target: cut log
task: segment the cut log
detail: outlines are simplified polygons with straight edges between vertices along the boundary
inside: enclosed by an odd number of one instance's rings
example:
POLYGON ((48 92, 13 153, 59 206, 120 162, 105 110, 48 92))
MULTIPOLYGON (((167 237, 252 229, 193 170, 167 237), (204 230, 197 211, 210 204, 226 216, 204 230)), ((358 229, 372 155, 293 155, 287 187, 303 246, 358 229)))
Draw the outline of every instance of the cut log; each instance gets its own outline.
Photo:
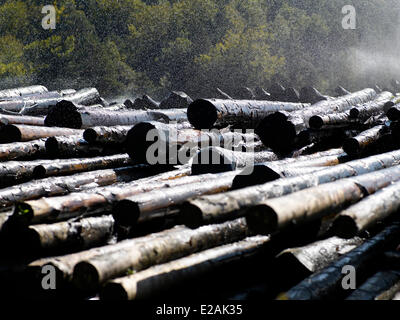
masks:
MULTIPOLYGON (((26 201, 21 204, 25 211, 31 212, 34 217, 36 216, 43 220, 53 221, 60 218, 67 219, 76 217, 82 214, 91 215, 101 212, 111 212, 114 204, 127 198, 137 196, 141 199, 145 199, 146 195, 152 192, 164 203, 171 204, 168 199, 163 198, 163 192, 169 193, 169 190, 175 189, 181 186, 186 186, 182 189, 190 189, 190 185, 197 185, 203 184, 202 188, 210 182, 219 177, 224 178, 227 174, 219 176, 210 175, 181 177, 186 173, 182 170, 176 170, 176 171, 164 173, 153 177, 141 179, 120 185, 114 185, 102 188, 95 188, 81 192, 72 193, 65 196, 44 198, 38 200, 26 201), (156 190, 164 190, 157 193, 156 190)), ((131 226, 135 224, 138 218, 138 209, 134 212, 115 209, 114 214, 119 225, 127 226, 131 226)), ((231 179, 233 179, 234 173, 232 173, 231 179)), ((153 204, 149 203, 148 208, 153 204)), ((214 189, 214 192, 219 191, 214 189)), ((19 211, 19 208, 14 209, 19 211)))
POLYGON ((354 107, 350 110, 350 117, 354 119, 358 118, 361 119, 366 119, 372 116, 378 115, 379 114, 388 112, 389 108, 388 109, 388 104, 393 98, 393 94, 390 92, 381 92, 377 97, 377 99, 363 105, 354 107))
POLYGON ((114 220, 111 215, 106 216, 84 218, 78 221, 70 221, 51 224, 32 225, 20 235, 25 250, 29 250, 35 252, 51 252, 67 250, 82 250, 97 246, 106 244, 113 234, 114 220))
POLYGON ((159 106, 160 109, 185 108, 189 108, 188 107, 193 101, 186 93, 177 91, 172 91, 169 96, 160 103, 159 106))
POLYGON ((373 195, 341 212, 335 220, 332 227, 332 232, 339 236, 346 238, 357 234, 375 225, 379 222, 396 213, 400 207, 399 201, 400 197, 400 183, 396 182, 391 186, 387 187, 373 195))
POLYGON ((128 132, 126 140, 126 145, 128 153, 132 158, 142 163, 156 164, 156 160, 160 164, 183 164, 188 163, 191 157, 195 155, 199 148, 213 146, 222 146, 228 149, 236 148, 242 144, 247 144, 259 141, 258 137, 254 134, 243 134, 236 132, 221 132, 217 130, 203 131, 192 129, 184 129, 178 124, 166 124, 154 122, 143 122, 136 125, 128 132), (155 159, 148 159, 151 155, 155 159))
POLYGON ((265 237, 255 236, 232 244, 221 246, 190 255, 190 256, 152 267, 129 276, 116 279, 106 283, 101 293, 101 300, 126 300, 145 299, 171 288, 186 281, 199 277, 203 277, 217 268, 220 268, 239 260, 243 260, 255 255, 263 249, 269 241, 269 237, 265 237))
POLYGON ((373 144, 379 141, 379 139, 386 135, 390 133, 389 127, 385 125, 379 125, 374 127, 363 132, 355 137, 349 138, 344 141, 343 146, 344 151, 349 155, 354 156, 360 154, 373 144))
POLYGON ((99 108, 89 108, 83 109, 67 101, 62 101, 55 106, 51 108, 45 120, 46 126, 54 126, 78 129, 85 129, 91 127, 100 126, 133 125, 139 122, 148 121, 156 121, 163 118, 165 121, 169 121, 169 118, 159 112, 153 111, 142 111, 138 110, 122 111, 116 112, 118 111, 103 110, 99 108))
POLYGON ((124 199, 115 203, 113 210, 113 216, 117 224, 127 227, 135 226, 139 218, 156 211, 181 204, 188 199, 197 196, 208 194, 214 194, 226 191, 232 186, 232 182, 237 173, 234 172, 222 173, 224 174, 212 175, 207 180, 207 174, 202 182, 194 182, 187 184, 175 186, 171 186, 157 190, 135 195, 124 199))
POLYGON ((0 99, 5 99, 9 98, 22 96, 41 93, 48 92, 47 88, 41 85, 36 85, 34 86, 24 87, 8 89, 0 91, 0 99))
POLYGON ((65 136, 78 135, 83 133, 82 130, 63 128, 58 128, 54 127, 50 128, 41 126, 19 125, 6 125, 1 127, 0 128, 0 143, 23 142, 41 139, 42 138, 57 136, 65 136))
POLYGON ((96 127, 86 129, 83 134, 84 140, 91 144, 106 144, 123 145, 129 130, 133 127, 131 126, 110 126, 112 127, 104 126, 96 127))
POLYGON ((6 115, 2 114, 1 116, 0 114, 0 123, 6 125, 16 124, 20 124, 38 126, 44 126, 44 118, 40 117, 23 116, 19 115, 6 115))
POLYGON ((53 176, 74 174, 76 173, 104 169, 108 169, 122 167, 132 165, 133 163, 128 155, 122 154, 124 155, 116 155, 103 157, 76 159, 57 160, 47 161, 44 163, 39 164, 35 163, 32 163, 33 169, 31 173, 36 179, 40 179, 53 176))
POLYGON ((200 150, 190 161, 193 175, 199 174, 224 172, 247 168, 251 174, 251 170, 254 164, 270 161, 278 160, 278 156, 274 153, 269 151, 253 152, 247 152, 233 151, 218 147, 208 147, 200 150))
POLYGON ((400 232, 400 227, 397 223, 388 227, 383 231, 363 244, 359 247, 351 251, 337 260, 332 264, 320 271, 315 273, 301 282, 284 294, 278 298, 282 300, 318 300, 332 298, 337 299, 346 295, 346 291, 342 285, 343 275, 342 271, 345 266, 351 266, 355 268, 358 282, 365 278, 369 268, 375 267, 373 261, 377 259, 381 251, 392 247, 398 240, 400 232))
POLYGON ((16 143, 6 144, 0 145, 0 161, 20 160, 29 159, 36 159, 46 157, 45 139, 40 139, 32 141, 16 143))
POLYGON ((282 179, 266 184, 224 193, 222 194, 199 197, 183 204, 181 208, 181 218, 183 223, 189 226, 195 226, 212 221, 218 221, 239 216, 239 211, 243 213, 244 209, 253 206, 258 202, 292 193, 301 190, 348 177, 359 175, 395 166, 399 164, 400 158, 400 151, 392 152, 371 157, 342 164, 306 175, 290 178, 282 179))
POLYGON ((167 233, 164 237, 158 237, 145 242, 139 242, 135 239, 131 240, 131 245, 124 244, 121 249, 114 249, 110 254, 100 254, 92 258, 79 263, 74 267, 73 281, 76 287, 84 291, 90 291, 98 289, 100 285, 109 279, 123 275, 130 270, 139 271, 154 265, 166 262, 206 249, 242 240, 249 235, 246 224, 242 218, 234 221, 222 224, 212 225, 193 230, 185 229, 174 232, 167 233))
POLYGON ((345 111, 347 112, 329 114, 327 115, 316 115, 311 117, 309 121, 309 127, 312 129, 324 129, 334 127, 347 127, 351 125, 358 123, 353 119, 350 118, 350 111, 345 111))
POLYGON ((260 122, 256 130, 256 132, 266 146, 283 153, 292 151, 294 148, 295 139, 298 133, 306 129, 311 117, 315 115, 325 115, 333 113, 340 113, 348 110, 353 106, 358 104, 365 103, 375 98, 376 94, 373 89, 366 89, 361 91, 329 101, 321 101, 309 107, 290 113, 283 109, 267 116, 260 122))
MULTIPOLYGON (((355 300, 359 301, 374 300, 378 300, 378 297, 386 293, 395 286, 400 290, 400 271, 396 270, 385 270, 378 272, 368 279, 345 299, 348 300, 355 300)), ((390 300, 397 293, 392 291, 391 297, 389 296, 385 299, 390 300)))
MULTIPOLYGON (((0 190, 0 205, 7 206, 14 204, 15 202, 38 198, 46 196, 53 196, 66 194, 75 191, 83 190, 85 186, 95 187, 108 185, 124 181, 132 181, 153 173, 152 169, 145 170, 145 166, 137 166, 118 169, 101 170, 90 172, 82 173, 66 177, 52 177, 25 183, 17 186, 7 188, 0 190)), ((24 221, 33 219, 33 215, 22 208, 23 205, 18 205, 15 211, 16 216, 24 221)))
MULTIPOLYGON (((388 186, 394 181, 400 181, 400 167, 396 167, 385 169, 355 177, 345 179, 300 191, 282 197, 266 200, 246 210, 246 218, 249 228, 256 233, 263 234, 268 234, 293 226, 300 227, 306 223, 319 219, 327 215, 338 212, 345 207, 359 201, 363 198, 372 194, 388 186)), ((370 210, 365 211, 369 215, 370 210)))
POLYGON ((225 127, 229 125, 233 125, 240 128, 250 129, 251 128, 256 128, 260 121, 270 114, 279 111, 285 111, 289 112, 303 109, 311 105, 307 104, 291 103, 264 101, 242 100, 229 100, 207 99, 200 99, 193 102, 189 107, 187 111, 188 121, 197 129, 210 129, 214 127, 225 127))

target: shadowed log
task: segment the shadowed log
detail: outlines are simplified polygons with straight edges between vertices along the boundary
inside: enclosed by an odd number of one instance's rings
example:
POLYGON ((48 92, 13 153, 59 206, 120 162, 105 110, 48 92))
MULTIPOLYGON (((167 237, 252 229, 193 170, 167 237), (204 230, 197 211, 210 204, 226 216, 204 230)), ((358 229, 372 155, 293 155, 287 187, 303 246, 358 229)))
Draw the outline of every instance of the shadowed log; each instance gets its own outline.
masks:
POLYGON ((303 87, 300 91, 299 98, 301 103, 308 103, 315 104, 321 101, 325 101, 329 99, 328 98, 320 93, 316 88, 312 87, 303 87))
POLYGON ((392 247, 396 242, 400 233, 400 227, 397 223, 388 227, 383 231, 360 246, 337 260, 332 264, 318 272, 307 278, 278 298, 282 300, 317 300, 342 297, 347 293, 342 285, 343 276, 342 269, 346 266, 352 266, 356 269, 357 281, 367 278, 368 270, 375 267, 373 262, 377 259, 381 251, 392 247))
POLYGON ((244 220, 240 219, 222 224, 206 226, 195 230, 185 229, 179 229, 175 232, 166 233, 164 237, 158 237, 145 242, 138 242, 136 239, 130 240, 130 245, 123 244, 122 248, 118 248, 118 244, 114 245, 115 249, 110 254, 100 254, 92 258, 79 263, 74 267, 73 281, 76 286, 82 290, 92 291, 98 288, 100 284, 112 278, 124 275, 129 270, 139 271, 154 265, 166 262, 206 249, 238 241, 246 238, 249 234, 244 220))
POLYGON ((164 292, 169 289, 179 284, 197 277, 207 276, 209 272, 227 265, 239 260, 245 260, 261 251, 269 242, 269 237, 255 236, 232 244, 221 246, 190 255, 190 256, 152 267, 129 276, 118 278, 106 283, 101 293, 101 300, 131 300, 148 298, 162 291, 164 292))
POLYGON ((343 144, 343 148, 346 153, 352 156, 356 155, 361 153, 385 135, 389 134, 390 130, 388 126, 384 125, 379 125, 374 127, 363 132, 355 137, 350 138, 345 140, 343 144))
POLYGON ((358 119, 362 120, 379 114, 384 112, 385 114, 389 109, 388 104, 391 100, 393 98, 393 94, 390 92, 381 92, 377 97, 377 99, 363 105, 354 107, 350 110, 350 117, 354 119, 358 118, 358 119))
POLYGON ((336 217, 331 230, 336 235, 346 238, 351 237, 375 225, 379 222, 396 213, 400 207, 399 201, 400 197, 400 183, 396 182, 398 179, 393 179, 394 184, 385 188, 377 193, 350 207, 343 211, 336 217))
POLYGON ((44 126, 44 118, 40 117, 23 116, 19 115, 6 115, 2 114, 1 116, 0 114, 0 123, 5 125, 18 124, 30 125, 39 126, 44 126))
POLYGON ((278 180, 270 183, 228 192, 222 194, 199 197, 188 201, 181 206, 181 218, 183 223, 190 226, 195 226, 212 221, 218 221, 235 217, 243 213, 244 209, 251 207, 264 200, 282 196, 288 194, 304 189, 316 186, 349 177, 376 171, 398 165, 400 160, 400 151, 396 151, 342 164, 306 175, 278 180))
POLYGON ((172 91, 169 96, 160 103, 159 108, 162 109, 183 108, 188 108, 188 107, 193 101, 186 93, 177 91, 172 91))
POLYGON ((45 139, 40 139, 32 141, 16 143, 6 144, 0 145, 0 161, 20 160, 29 159, 36 159, 46 157, 45 139))

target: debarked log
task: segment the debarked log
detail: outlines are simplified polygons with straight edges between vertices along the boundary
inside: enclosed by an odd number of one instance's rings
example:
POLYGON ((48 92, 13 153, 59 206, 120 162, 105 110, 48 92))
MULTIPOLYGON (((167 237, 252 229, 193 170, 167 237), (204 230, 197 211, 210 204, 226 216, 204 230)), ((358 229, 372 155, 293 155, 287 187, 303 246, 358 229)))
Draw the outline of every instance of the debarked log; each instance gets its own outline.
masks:
POLYGON ((400 206, 400 183, 393 179, 394 184, 383 189, 375 194, 368 197, 362 201, 348 208, 340 213, 335 220, 332 226, 332 232, 339 236, 346 238, 357 234, 373 226, 393 214, 396 214, 400 206))
POLYGON ((312 129, 320 129, 334 127, 348 127, 348 126, 356 124, 356 122, 354 119, 350 119, 350 113, 351 112, 348 111, 340 113, 335 113, 324 115, 315 115, 310 118, 309 123, 309 127, 312 129))
POLYGON ((311 117, 317 115, 325 115, 333 113, 340 113, 348 110, 354 105, 368 102, 376 97, 376 92, 372 89, 366 89, 361 91, 332 100, 319 102, 302 110, 296 111, 290 113, 283 110, 280 110, 265 117, 260 123, 256 129, 256 133, 258 134, 265 145, 281 152, 289 152, 293 150, 296 136, 301 131, 306 129, 311 117))
POLYGON ((400 160, 400 150, 388 153, 382 154, 359 160, 352 161, 347 163, 328 168, 311 174, 291 178, 281 179, 266 184, 223 193, 223 194, 204 196, 193 199, 183 204, 181 210, 182 222, 190 226, 194 226, 212 221, 228 219, 239 215, 239 211, 243 213, 243 209, 253 206, 261 201, 289 194, 301 190, 348 177, 354 176, 387 168, 398 165, 400 160))
POLYGON ((175 232, 166 233, 163 237, 157 237, 152 240, 138 243, 135 239, 131 240, 131 245, 124 245, 121 249, 117 249, 108 254, 101 254, 76 264, 73 275, 73 282, 79 290, 88 291, 96 290, 103 283, 109 279, 121 276, 130 271, 139 271, 154 265, 170 261, 203 250, 222 245, 239 241, 250 235, 245 222, 242 218, 228 223, 206 226, 195 230, 185 229, 179 229, 175 232))
POLYGON ((350 109, 350 118, 355 119, 360 119, 360 120, 369 118, 369 117, 377 115, 381 113, 386 113, 389 108, 389 103, 392 99, 394 95, 390 92, 385 91, 379 94, 376 99, 360 106, 356 106, 350 109))
POLYGON ((269 241, 269 237, 261 236, 254 236, 241 241, 207 250, 163 264, 154 266, 129 276, 118 278, 107 282, 101 292, 101 300, 129 300, 149 298, 152 296, 193 278, 205 276, 209 272, 238 260, 243 260, 255 255, 263 249, 269 241))
POLYGON ((35 140, 55 136, 61 136, 78 135, 84 132, 81 130, 65 128, 47 127, 41 126, 37 126, 23 125, 17 124, 15 125, 7 125, 0 127, 0 143, 23 142, 35 140))
POLYGON ((200 99, 193 102, 188 109, 187 114, 189 122, 197 129, 210 129, 214 127, 225 127, 229 125, 233 125, 245 128, 255 128, 261 120, 270 114, 280 110, 289 112, 303 109, 310 106, 309 104, 291 103, 265 101, 243 100, 230 100, 208 99, 200 99))
POLYGON ((46 155, 45 139, 36 140, 27 142, 12 143, 0 145, 0 161, 20 160, 29 159, 36 159, 45 157, 46 155))
POLYGON ((118 111, 104 110, 100 108, 81 108, 74 104, 65 102, 62 101, 50 109, 45 121, 46 126, 54 126, 78 129, 86 129, 91 127, 102 126, 133 125, 140 122, 147 121, 156 121, 162 119, 169 122, 169 118, 165 115, 156 111, 146 111, 136 110, 118 111))
POLYGON ((48 92, 47 88, 41 85, 33 85, 35 86, 22 87, 9 89, 1 90, 0 93, 0 99, 5 99, 15 97, 23 96, 27 95, 38 94, 46 92, 48 92))
POLYGON ((267 200, 247 209, 246 212, 246 218, 249 228, 256 233, 263 234, 269 234, 292 226, 301 227, 301 225, 314 220, 319 219, 328 214, 336 213, 345 207, 360 200, 365 197, 389 185, 394 181, 400 181, 400 167, 394 167, 354 177, 345 179, 300 191, 281 197, 267 200))
POLYGON ((315 273, 301 282, 284 294, 278 298, 282 300, 317 300, 344 297, 347 291, 342 287, 343 273, 343 267, 347 266, 351 266, 355 268, 357 276, 357 281, 362 280, 368 272, 368 269, 375 269, 374 262, 381 253, 381 251, 392 248, 398 240, 400 232, 400 226, 397 224, 393 224, 374 237, 368 240, 363 244, 340 258, 330 265, 320 271, 315 273))
POLYGON ((127 166, 133 164, 129 156, 125 154, 120 155, 116 155, 101 157, 90 158, 70 159, 63 159, 47 161, 43 163, 32 163, 33 167, 33 171, 29 172, 37 179, 41 179, 47 177, 61 175, 68 175, 81 172, 115 168, 127 166))

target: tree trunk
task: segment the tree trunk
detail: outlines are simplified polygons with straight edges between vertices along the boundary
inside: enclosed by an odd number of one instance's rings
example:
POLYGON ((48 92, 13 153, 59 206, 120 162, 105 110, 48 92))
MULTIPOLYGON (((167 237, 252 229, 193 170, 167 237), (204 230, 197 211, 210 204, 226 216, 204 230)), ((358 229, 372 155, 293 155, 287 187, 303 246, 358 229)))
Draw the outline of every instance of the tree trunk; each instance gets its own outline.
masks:
POLYGON ((236 127, 248 129, 251 128, 256 128, 260 121, 270 114, 282 110, 290 112, 303 109, 310 106, 310 104, 290 103, 266 101, 244 100, 230 100, 208 99, 200 99, 195 101, 189 106, 187 115, 190 123, 197 129, 210 129, 214 127, 225 127, 229 125, 233 125, 236 127))
POLYGON ((269 237, 255 236, 232 244, 221 246, 203 251, 198 253, 163 264, 154 266, 129 276, 118 278, 110 281, 106 283, 101 293, 101 300, 129 300, 150 298, 156 294, 162 292, 186 281, 201 277, 206 277, 208 273, 214 270, 225 266, 235 261, 247 259, 261 251, 269 241, 269 237))
POLYGON ((400 160, 400 151, 392 152, 350 162, 322 170, 309 175, 305 175, 297 177, 282 179, 266 184, 233 191, 218 195, 214 195, 199 197, 184 203, 181 209, 181 214, 182 222, 190 226, 195 226, 217 220, 218 221, 238 216, 240 210, 242 213, 244 209, 255 205, 254 204, 264 200, 285 195, 304 189, 352 176, 363 174, 398 165, 400 160))
POLYGON ((23 116, 17 115, 0 115, 0 123, 4 124, 5 125, 20 124, 25 125, 40 126, 44 126, 44 118, 40 117, 23 116))
POLYGON ((90 158, 51 160, 44 163, 32 163, 34 169, 30 173, 37 179, 41 179, 52 176, 67 175, 73 174, 81 172, 91 171, 105 169, 109 169, 121 167, 128 166, 133 164, 129 156, 124 154, 120 155, 115 155, 103 157, 90 158))
MULTIPOLYGON (((336 213, 341 209, 362 199, 389 185, 394 181, 400 181, 400 167, 394 167, 355 177, 345 179, 300 191, 281 197, 267 200, 257 204, 247 209, 246 214, 246 219, 250 229, 261 234, 269 234, 293 226, 300 227, 304 224, 321 218, 332 213, 336 213)), ((362 211, 369 215, 371 211, 364 207, 367 211, 362 211)))
POLYGON ((63 136, 78 135, 83 133, 82 130, 63 128, 52 128, 40 126, 18 125, 7 125, 0 127, 0 143, 23 142, 35 140, 55 136, 63 136))
POLYGON ((376 97, 376 92, 372 89, 366 89, 361 91, 335 99, 327 101, 322 101, 301 110, 290 113, 280 110, 266 117, 262 120, 257 128, 256 132, 266 146, 283 153, 293 151, 295 139, 298 133, 306 129, 311 117, 317 115, 325 115, 333 113, 340 113, 348 110, 354 105, 368 102, 376 97))
POLYGON ((367 272, 374 264, 372 262, 377 259, 383 249, 389 248, 398 243, 398 239, 400 232, 400 227, 397 223, 388 227, 383 231, 360 246, 346 254, 324 269, 312 275, 304 280, 284 294, 278 297, 283 300, 318 300, 330 298, 338 299, 346 294, 346 292, 342 285, 343 275, 342 271, 344 266, 351 266, 355 268, 357 276, 357 281, 362 280, 367 272))
MULTIPOLYGON (((391 186, 387 187, 373 195, 368 197, 362 201, 348 208, 340 213, 335 220, 332 227, 332 232, 344 238, 350 237, 370 228, 391 215, 397 213, 397 211, 400 207, 400 183, 396 182, 391 186)), ((397 179, 393 179, 395 182, 397 179)))
POLYGON ((151 240, 144 242, 139 242, 135 239, 131 240, 131 245, 125 245, 119 249, 117 244, 112 252, 105 254, 100 254, 77 264, 74 269, 73 280, 74 284, 80 289, 86 291, 96 290, 102 282, 103 283, 109 279, 121 276, 130 270, 139 271, 154 265, 159 264, 183 257, 196 252, 210 248, 238 241, 246 238, 249 234, 247 227, 243 219, 239 219, 228 223, 206 226, 195 230, 185 229, 179 229, 175 232, 166 233, 163 237, 157 237, 151 240))
POLYGON ((0 160, 3 161, 17 160, 34 159, 42 158, 46 156, 45 139, 36 140, 27 142, 23 142, 7 144, 0 145, 0 160))

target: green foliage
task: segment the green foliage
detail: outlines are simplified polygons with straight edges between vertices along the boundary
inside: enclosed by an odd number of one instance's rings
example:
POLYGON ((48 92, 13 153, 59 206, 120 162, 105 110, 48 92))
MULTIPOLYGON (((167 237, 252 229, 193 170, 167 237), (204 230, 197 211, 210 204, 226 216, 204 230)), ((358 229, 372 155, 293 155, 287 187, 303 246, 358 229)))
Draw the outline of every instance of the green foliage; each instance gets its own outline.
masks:
POLYGON ((239 86, 266 86, 272 81, 280 81, 287 85, 298 87, 313 85, 328 92, 339 84, 354 89, 388 77, 390 73, 385 67, 375 71, 373 78, 370 68, 363 68, 360 52, 366 55, 371 48, 386 47, 385 54, 398 52, 398 30, 400 6, 398 0, 351 0, 357 11, 357 30, 344 30, 341 25, 343 6, 349 4, 347 0, 248 0, 168 0, 50 0, 57 7, 57 26, 55 30, 43 30, 41 26, 42 15, 41 8, 50 1, 30 0, 0 0, 0 76, 2 80, 14 79, 13 83, 41 83, 51 88, 96 86, 104 95, 139 94, 148 93, 160 98, 170 90, 183 90, 194 96, 209 95, 218 87, 231 93, 239 86))

